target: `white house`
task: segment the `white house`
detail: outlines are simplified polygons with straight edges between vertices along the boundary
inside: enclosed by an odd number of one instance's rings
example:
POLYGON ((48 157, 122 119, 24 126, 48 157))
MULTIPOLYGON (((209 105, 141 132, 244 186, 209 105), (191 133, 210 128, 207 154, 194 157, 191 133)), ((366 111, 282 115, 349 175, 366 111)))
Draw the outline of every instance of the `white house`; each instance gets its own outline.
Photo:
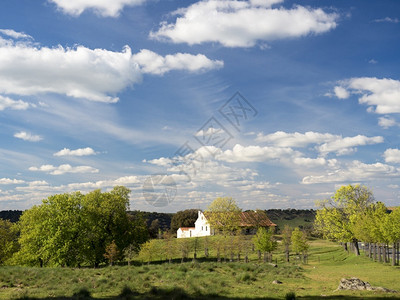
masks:
MULTIPOLYGON (((275 227, 277 224, 272 223, 267 216, 263 213, 259 213, 255 211, 249 211, 245 212, 240 212, 240 226, 244 234, 254 234, 259 226, 266 227, 275 227)), ((202 211, 198 211, 198 217, 195 223, 195 227, 182 227, 178 229, 177 234, 177 238, 181 238, 200 237, 214 235, 215 231, 211 227, 202 211)))
POLYGON ((183 238, 196 237, 209 236, 214 234, 214 230, 211 230, 210 226, 206 218, 203 213, 204 212, 198 211, 198 217, 195 223, 195 227, 182 227, 178 229, 177 234, 177 238, 183 238))

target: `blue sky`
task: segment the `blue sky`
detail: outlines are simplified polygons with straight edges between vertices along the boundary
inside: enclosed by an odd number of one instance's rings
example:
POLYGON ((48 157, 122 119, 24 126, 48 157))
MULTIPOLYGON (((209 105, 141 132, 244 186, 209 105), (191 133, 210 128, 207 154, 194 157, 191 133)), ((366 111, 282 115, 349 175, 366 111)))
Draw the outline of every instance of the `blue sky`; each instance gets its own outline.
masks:
POLYGON ((188 208, 205 208, 217 196, 232 196, 242 209, 294 208, 315 208, 315 201, 330 197, 340 185, 362 183, 371 188, 376 198, 390 206, 398 204, 400 181, 400 75, 400 3, 396 1, 347 1, 219 0, 197 1, 118 0, 111 1, 67 0, 5 0, 0 5, 0 209, 27 209, 52 194, 79 191, 86 192, 99 188, 106 192, 116 185, 125 185, 131 189, 131 208, 149 211, 172 212, 188 208))

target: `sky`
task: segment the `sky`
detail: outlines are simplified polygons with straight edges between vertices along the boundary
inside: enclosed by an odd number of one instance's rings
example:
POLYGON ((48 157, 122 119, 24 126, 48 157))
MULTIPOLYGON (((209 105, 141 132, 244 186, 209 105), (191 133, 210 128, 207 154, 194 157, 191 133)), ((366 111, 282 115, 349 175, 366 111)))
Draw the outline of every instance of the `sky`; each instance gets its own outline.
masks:
POLYGON ((2 0, 0 8, 0 210, 29 208, 51 195, 79 191, 86 193, 96 189, 108 191, 118 184, 131 189, 130 210, 173 212, 190 208, 204 209, 217 197, 233 197, 241 209, 300 208, 315 208, 316 201, 330 198, 341 185, 364 184, 374 193, 375 198, 389 206, 398 206, 400 195, 400 2, 396 0, 371 1, 367 0, 303 1, 279 0, 112 0, 2 0))

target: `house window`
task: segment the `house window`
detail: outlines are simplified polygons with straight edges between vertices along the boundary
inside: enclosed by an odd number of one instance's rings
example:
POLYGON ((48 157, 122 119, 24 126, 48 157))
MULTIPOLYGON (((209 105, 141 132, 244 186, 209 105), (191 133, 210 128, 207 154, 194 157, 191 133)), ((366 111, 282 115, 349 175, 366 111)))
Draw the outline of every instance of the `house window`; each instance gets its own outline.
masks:
POLYGON ((190 237, 192 237, 192 231, 190 229, 189 233, 190 231, 190 237))
POLYGON ((207 225, 206 227, 206 232, 207 230, 207 225))
POLYGON ((203 225, 201 229, 203 232, 203 225))

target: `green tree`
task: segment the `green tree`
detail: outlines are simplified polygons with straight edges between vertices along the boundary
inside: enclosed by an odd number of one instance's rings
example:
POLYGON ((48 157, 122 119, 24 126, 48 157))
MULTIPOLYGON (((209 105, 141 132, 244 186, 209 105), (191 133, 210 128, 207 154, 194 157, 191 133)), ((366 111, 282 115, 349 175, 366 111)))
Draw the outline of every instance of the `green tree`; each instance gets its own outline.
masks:
POLYGON ((18 229, 16 225, 7 220, 0 219, 0 265, 4 264, 7 260, 11 258, 13 254, 17 251, 19 246, 17 241, 18 237, 18 229))
POLYGON ((301 254, 303 262, 306 263, 308 248, 309 250, 309 245, 307 239, 307 234, 303 231, 301 231, 298 227, 293 230, 291 237, 291 242, 293 251, 297 254, 301 254))
POLYGON ((357 215, 365 212, 369 206, 374 202, 374 198, 372 192, 366 187, 362 185, 346 185, 348 186, 343 186, 337 190, 331 200, 324 201, 320 203, 321 209, 318 210, 315 221, 315 228, 326 238, 332 240, 346 243, 351 242, 354 248, 356 255, 359 255, 358 241, 355 235, 354 229, 357 223, 357 215))
POLYGON ((13 260, 17 264, 61 266, 78 266, 84 263, 96 266, 105 260, 104 254, 106 247, 114 241, 118 249, 124 249, 132 243, 140 229, 135 229, 127 214, 129 207, 129 189, 117 185, 111 192, 103 193, 98 189, 85 195, 78 192, 69 194, 63 194, 51 196, 42 201, 41 205, 35 206, 23 213, 19 222, 20 234, 19 242, 21 246, 20 250, 14 255, 13 260))
POLYGON ((285 258, 286 262, 289 262, 290 258, 290 249, 291 241, 292 229, 289 225, 285 225, 283 230, 282 233, 282 243, 284 247, 285 254, 285 258))
POLYGON ((259 227, 256 234, 253 238, 253 242, 255 246, 255 249, 260 250, 258 251, 264 252, 264 262, 266 262, 267 260, 267 253, 268 255, 268 261, 272 261, 272 251, 274 251, 277 247, 277 243, 275 239, 274 238, 274 229, 272 228, 271 227, 268 231, 267 229, 263 227, 259 227))
POLYGON ((241 209, 237 205, 235 201, 230 197, 218 197, 210 204, 205 212, 205 214, 210 225, 214 229, 216 233, 221 232, 225 235, 232 234, 239 229, 240 223, 240 217, 241 209))

